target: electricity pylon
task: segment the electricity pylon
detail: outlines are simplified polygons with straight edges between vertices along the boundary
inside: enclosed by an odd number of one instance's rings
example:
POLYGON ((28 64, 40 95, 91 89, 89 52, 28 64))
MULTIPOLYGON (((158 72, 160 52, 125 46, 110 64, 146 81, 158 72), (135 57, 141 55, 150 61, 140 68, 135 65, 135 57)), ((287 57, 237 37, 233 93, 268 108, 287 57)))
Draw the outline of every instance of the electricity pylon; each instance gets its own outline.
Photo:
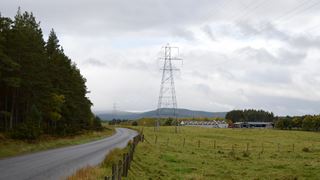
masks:
MULTIPOLYGON (((164 117, 172 118, 176 120, 176 124, 177 122, 178 113, 177 110, 177 104, 175 88, 174 81, 174 71, 178 71, 179 69, 174 66, 172 62, 172 61, 177 60, 182 60, 179 56, 179 48, 177 47, 171 47, 168 43, 166 46, 162 48, 163 52, 163 56, 159 58, 164 61, 163 67, 161 68, 162 72, 162 76, 159 96, 158 103, 157 111, 157 115, 158 117, 155 126, 159 131, 160 123, 160 119, 164 117)), ((176 130, 177 132, 177 128, 176 126, 176 130)))

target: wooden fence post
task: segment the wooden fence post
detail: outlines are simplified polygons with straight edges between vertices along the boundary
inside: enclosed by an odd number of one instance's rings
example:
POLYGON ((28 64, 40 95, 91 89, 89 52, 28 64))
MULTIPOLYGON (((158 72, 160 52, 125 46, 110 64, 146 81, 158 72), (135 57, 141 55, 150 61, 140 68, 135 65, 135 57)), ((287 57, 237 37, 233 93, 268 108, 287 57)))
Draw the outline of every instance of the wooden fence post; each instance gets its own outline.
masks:
POLYGON ((116 179, 121 180, 122 172, 122 162, 123 161, 119 160, 118 165, 118 170, 117 168, 118 172, 117 171, 118 178, 116 179))
POLYGON ((112 180, 116 180, 116 166, 114 163, 112 166, 112 180))
POLYGON ((130 167, 130 163, 129 160, 130 162, 130 157, 128 153, 126 153, 126 170, 125 177, 127 177, 129 168, 130 167))
POLYGON ((128 155, 128 169, 130 169, 131 159, 131 149, 128 155))
POLYGON ((247 143, 246 148, 247 153, 249 150, 249 143, 247 143))
MULTIPOLYGON (((120 159, 118 163, 116 163, 112 164, 112 175, 111 177, 107 176, 105 176, 104 180, 121 180, 123 175, 123 177, 127 177, 128 175, 128 170, 130 169, 131 161, 133 160, 133 156, 135 149, 137 145, 140 141, 144 142, 144 136, 143 134, 139 134, 133 138, 133 142, 130 144, 129 151, 128 153, 124 153, 123 155, 122 162, 120 159)), ((157 143, 157 135, 156 138, 155 143, 157 143)))
POLYGON ((124 175, 126 175, 125 171, 126 173, 126 155, 124 152, 123 156, 123 160, 122 169, 122 176, 127 177, 124 175))
POLYGON ((292 150, 294 153, 295 148, 295 144, 293 144, 292 146, 292 150))
POLYGON ((134 149, 134 147, 131 153, 131 159, 129 160, 133 161, 134 149))
POLYGON ((185 137, 183 140, 183 148, 185 145, 185 137))

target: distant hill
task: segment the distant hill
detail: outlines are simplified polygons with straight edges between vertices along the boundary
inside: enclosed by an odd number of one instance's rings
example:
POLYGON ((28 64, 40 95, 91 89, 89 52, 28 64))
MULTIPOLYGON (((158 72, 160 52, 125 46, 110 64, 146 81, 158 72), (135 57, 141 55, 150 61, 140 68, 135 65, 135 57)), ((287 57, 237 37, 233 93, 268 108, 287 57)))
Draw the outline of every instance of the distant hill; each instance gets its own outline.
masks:
MULTIPOLYGON (((153 111, 149 111, 137 113, 134 112, 118 111, 115 116, 115 114, 110 112, 97 112, 96 115, 98 116, 103 120, 111 120, 115 118, 118 119, 138 119, 146 117, 157 117, 157 110, 151 110, 153 111)), ((211 118, 218 117, 224 118, 227 112, 216 112, 198 111, 186 109, 177 109, 178 117, 181 118, 203 117, 211 118)))

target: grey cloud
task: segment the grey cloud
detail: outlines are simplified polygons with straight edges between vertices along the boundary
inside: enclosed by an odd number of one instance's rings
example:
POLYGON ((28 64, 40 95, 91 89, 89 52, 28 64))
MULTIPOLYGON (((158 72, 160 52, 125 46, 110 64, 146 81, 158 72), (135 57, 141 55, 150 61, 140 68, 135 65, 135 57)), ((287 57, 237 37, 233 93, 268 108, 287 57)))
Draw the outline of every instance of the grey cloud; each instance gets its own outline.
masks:
POLYGON ((281 86, 289 84, 292 82, 291 72, 284 68, 257 68, 257 70, 246 71, 245 75, 242 80, 254 84, 269 84, 278 86, 281 85, 281 86))
POLYGON ((273 111, 275 114, 280 115, 285 115, 289 114, 294 115, 298 115, 310 113, 313 114, 318 114, 320 111, 320 101, 313 101, 295 98, 274 96, 269 96, 254 94, 256 95, 250 95, 249 97, 250 101, 246 104, 247 108, 254 107, 260 107, 267 110, 273 111))
MULTIPOLYGON (((241 35, 242 36, 246 38, 251 37, 256 37, 260 36, 267 39, 272 39, 281 41, 287 44, 292 47, 297 48, 304 48, 302 49, 311 48, 320 48, 320 36, 310 34, 291 34, 282 30, 279 30, 275 25, 270 22, 264 22, 257 24, 253 24, 248 22, 242 21, 235 23, 235 27, 240 30, 239 31, 241 35)), ((237 34, 230 32, 229 31, 229 35, 234 36, 237 34)))
POLYGON ((192 72, 191 70, 191 74, 194 78, 195 77, 202 79, 209 79, 209 78, 208 74, 202 72, 197 70, 193 70, 192 72))
POLYGON ((259 30, 255 27, 247 22, 243 21, 239 21, 235 23, 236 28, 239 29, 240 34, 243 36, 251 36, 255 35, 254 36, 258 34, 259 32, 259 30))
POLYGON ((150 64, 149 64, 141 60, 136 60, 132 62, 126 61, 121 61, 121 62, 120 66, 124 68, 134 70, 132 69, 137 70, 146 70, 146 71, 150 69, 152 65, 153 66, 154 65, 150 64))
POLYGON ((193 41, 195 40, 195 37, 193 32, 185 29, 179 28, 177 28, 172 31, 173 36, 176 36, 182 38, 186 40, 193 41))
POLYGON ((281 31, 274 26, 275 25, 270 22, 265 22, 260 26, 262 26, 260 32, 261 33, 267 38, 270 38, 279 40, 286 41, 290 38, 290 35, 286 32, 281 31))
POLYGON ((241 55, 245 55, 245 59, 259 61, 257 62, 262 62, 271 63, 275 61, 277 59, 265 49, 264 48, 256 49, 249 47, 244 47, 246 48, 242 48, 236 51, 236 53, 239 53, 241 55))
POLYGON ((274 24, 269 21, 263 21, 256 23, 255 23, 248 21, 237 21, 232 25, 234 26, 228 25, 224 28, 233 29, 233 31, 228 31, 228 35, 237 38, 251 38, 255 37, 256 38, 261 37, 267 39, 273 39, 281 41, 287 41, 292 37, 286 32, 284 32, 278 29, 277 28, 274 24))
POLYGON ((235 52, 245 56, 246 59, 250 60, 254 60, 258 62, 265 63, 273 63, 285 65, 297 65, 303 61, 306 57, 308 55, 304 52, 298 52, 290 51, 286 49, 282 48, 278 50, 276 55, 274 55, 269 52, 264 48, 255 49, 250 47, 246 47, 241 49, 235 52))
POLYGON ((73 0, 64 1, 64 0, 49 1, 37 0, 30 2, 14 0, 15 1, 6 1, 0 3, 0 7, 7 7, 4 9, 0 9, 5 15, 9 13, 13 16, 12 12, 16 12, 18 6, 22 6, 22 10, 33 11, 36 17, 40 17, 39 20, 43 22, 47 29, 53 27, 59 30, 65 34, 100 35, 107 34, 117 34, 122 33, 139 32, 152 29, 153 30, 168 30, 168 27, 182 27, 187 25, 200 23, 211 12, 213 3, 208 0, 197 1, 191 0, 177 1, 165 0, 157 1, 139 0, 135 1, 117 0, 112 1, 98 0, 87 1, 73 0))
POLYGON ((290 45, 294 47, 303 48, 320 48, 320 37, 318 36, 302 35, 298 36, 297 36, 290 39, 290 45))
POLYGON ((307 54, 305 52, 301 52, 295 51, 297 52, 286 50, 288 49, 279 49, 278 56, 278 60, 280 63, 290 65, 294 64, 298 64, 303 60, 306 58, 307 54))
POLYGON ((206 95, 208 95, 212 94, 213 90, 207 85, 202 83, 198 84, 196 84, 196 88, 200 91, 206 95))
POLYGON ((210 26, 208 25, 206 25, 201 28, 202 30, 210 39, 214 41, 215 40, 216 40, 213 34, 213 32, 210 26))
POLYGON ((97 59, 93 58, 89 58, 85 60, 84 60, 82 64, 85 65, 95 66, 100 67, 106 66, 107 65, 103 62, 97 59))

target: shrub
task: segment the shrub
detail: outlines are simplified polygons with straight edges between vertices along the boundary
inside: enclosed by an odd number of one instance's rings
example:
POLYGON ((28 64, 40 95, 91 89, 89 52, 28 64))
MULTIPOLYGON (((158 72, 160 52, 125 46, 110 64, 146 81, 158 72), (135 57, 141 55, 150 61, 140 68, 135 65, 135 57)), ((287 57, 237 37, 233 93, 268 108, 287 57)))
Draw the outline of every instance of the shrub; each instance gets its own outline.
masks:
POLYGON ((42 132, 41 127, 41 123, 42 119, 41 112, 33 105, 31 109, 31 111, 28 115, 25 122, 17 126, 11 133, 11 137, 14 139, 33 140, 38 139, 40 136, 42 132))
POLYGON ((34 140, 38 138, 41 134, 41 130, 40 129, 35 127, 29 123, 22 123, 24 124, 20 124, 15 130, 11 132, 10 137, 11 135, 11 138, 15 139, 30 140, 34 140))
POLYGON ((112 165, 113 164, 118 162, 118 160, 121 160, 123 151, 121 149, 117 148, 115 149, 110 151, 108 155, 107 155, 103 161, 102 165, 105 167, 111 167, 112 165))
POLYGON ((249 157, 250 155, 251 154, 247 151, 243 151, 243 155, 241 156, 245 157, 249 157))
POLYGON ((134 121, 130 124, 133 126, 138 126, 138 122, 136 121, 134 121))
POLYGON ((310 149, 307 147, 305 147, 301 150, 304 152, 310 152, 310 149))
POLYGON ((165 121, 164 126, 171 126, 173 122, 173 119, 171 118, 169 118, 165 121))

